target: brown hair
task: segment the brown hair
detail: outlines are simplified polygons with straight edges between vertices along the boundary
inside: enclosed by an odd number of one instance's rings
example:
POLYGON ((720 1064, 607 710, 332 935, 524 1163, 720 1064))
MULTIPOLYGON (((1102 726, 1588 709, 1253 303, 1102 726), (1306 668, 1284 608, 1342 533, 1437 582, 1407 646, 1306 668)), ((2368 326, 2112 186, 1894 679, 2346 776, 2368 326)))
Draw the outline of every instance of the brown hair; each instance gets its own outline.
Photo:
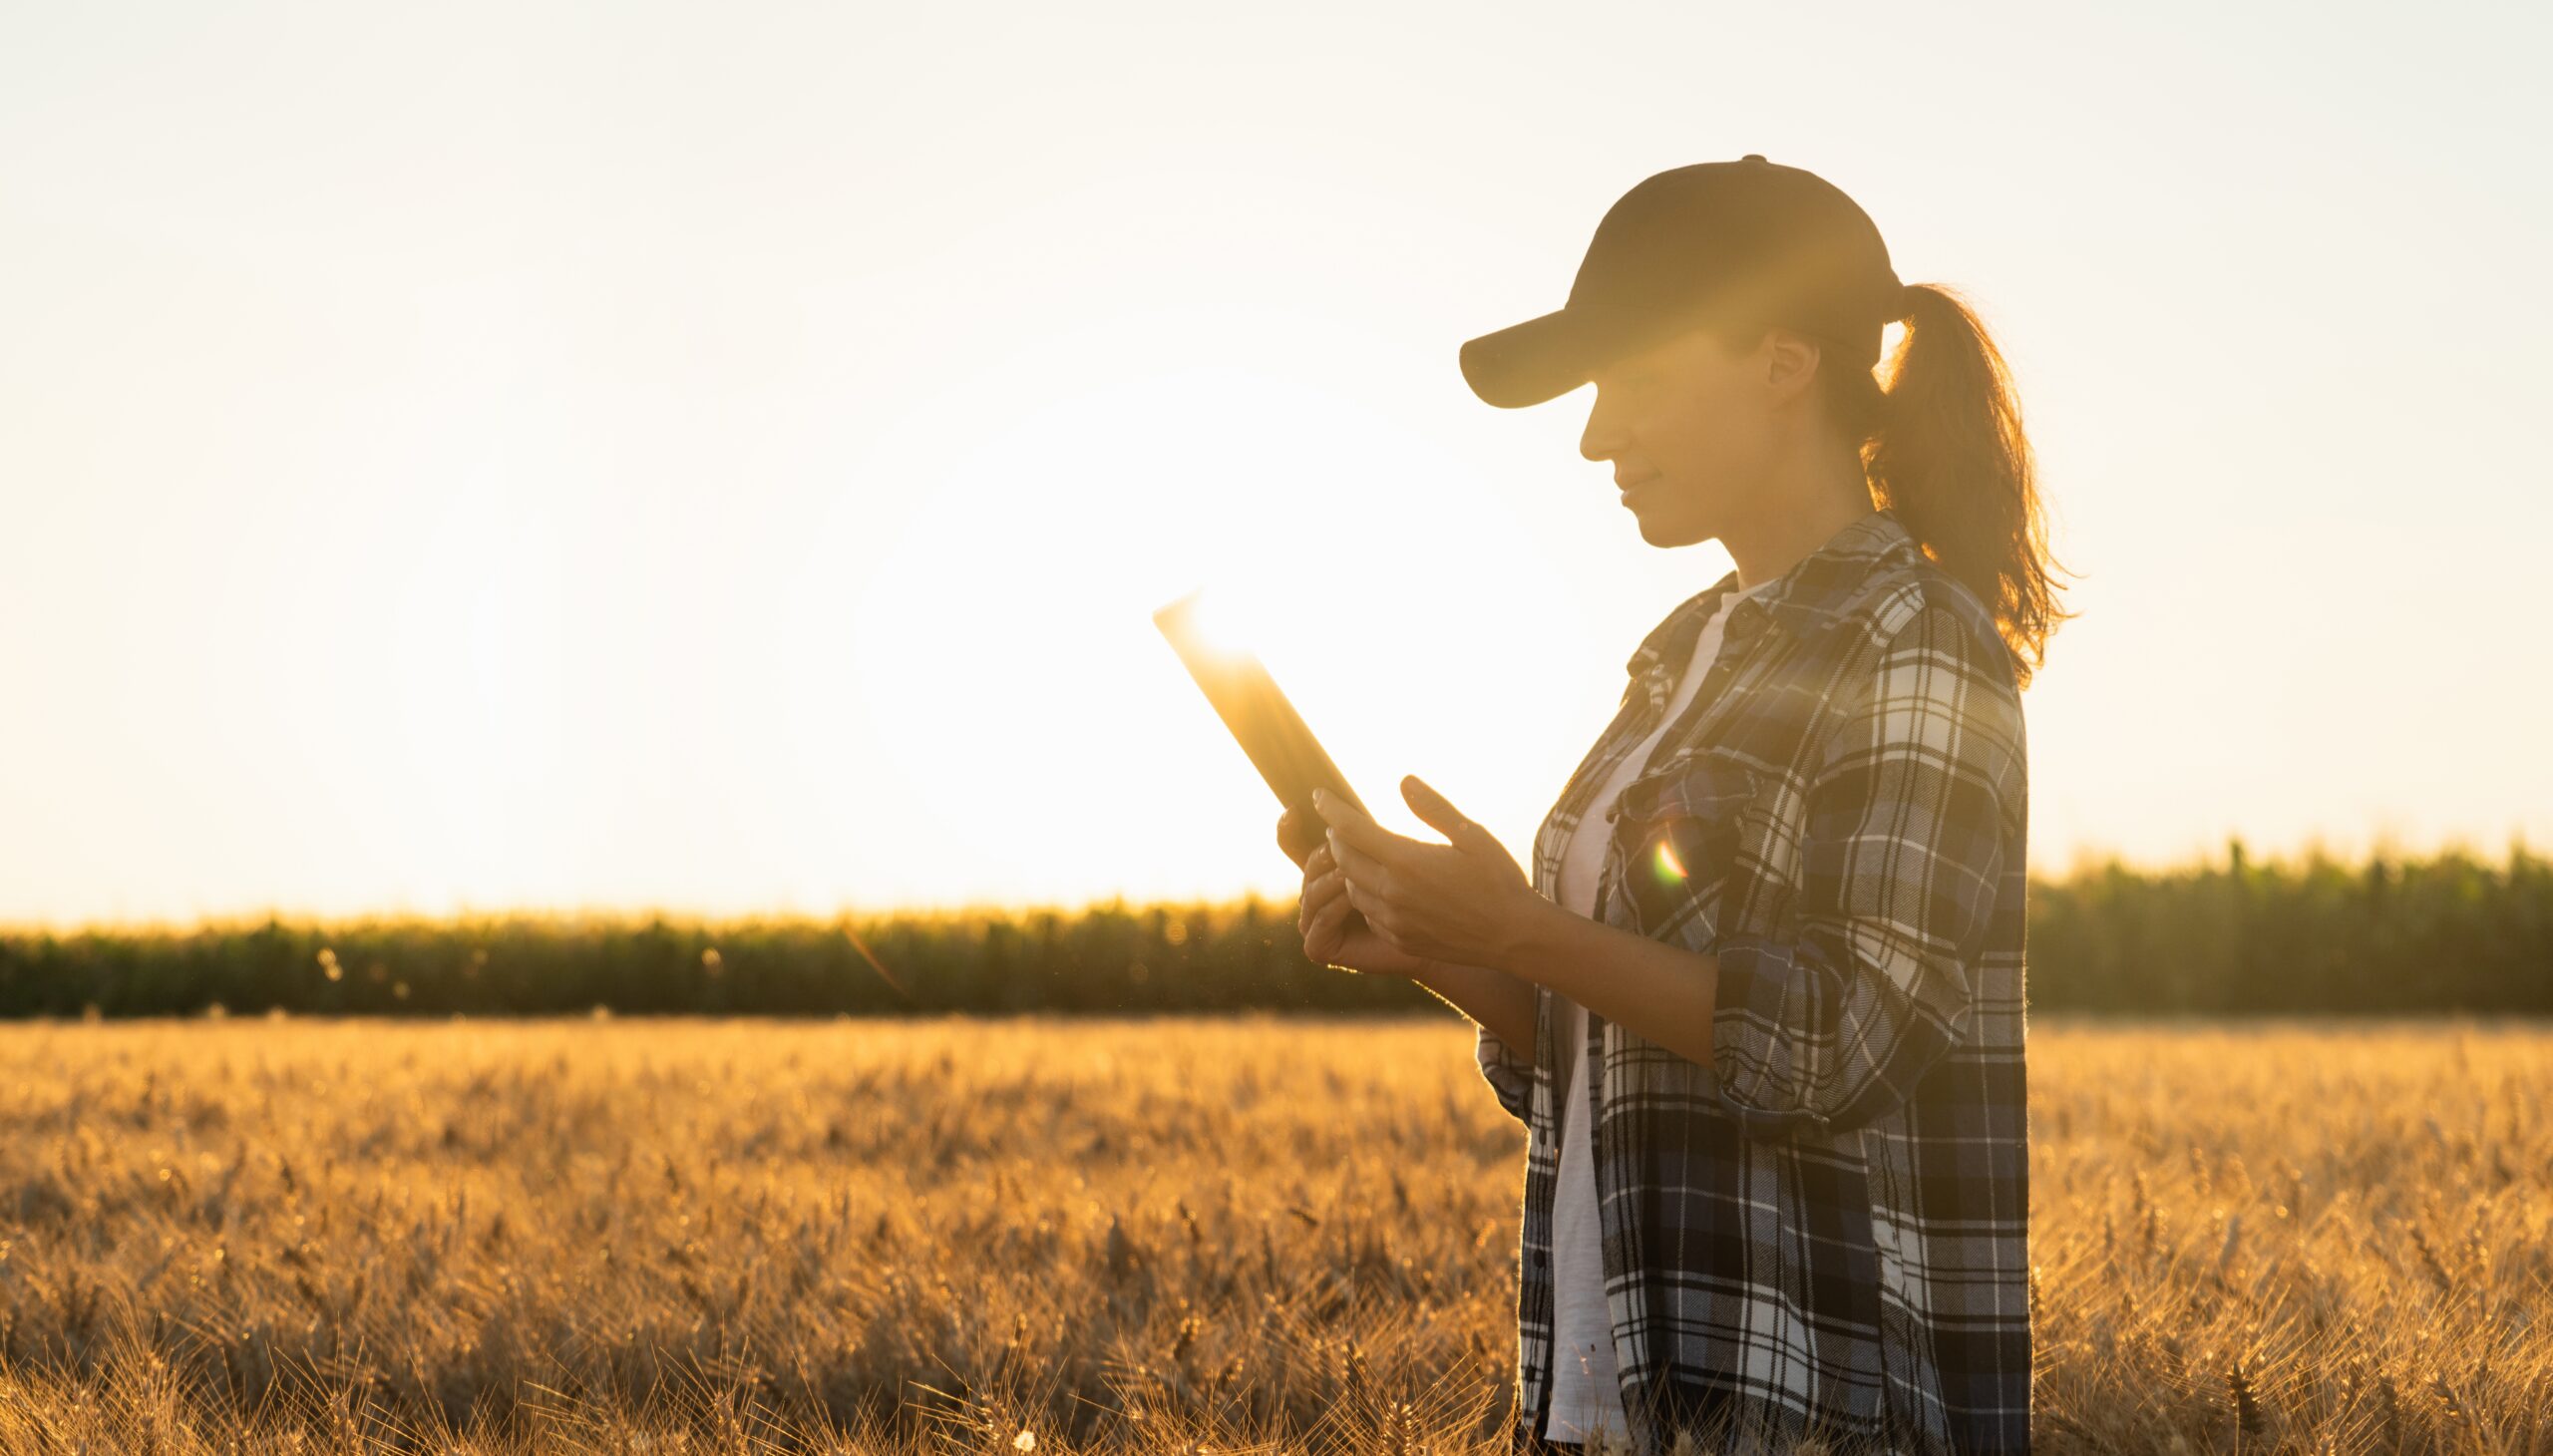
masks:
MULTIPOLYGON (((1907 285, 1904 334, 1884 363, 1886 383, 1870 369, 1820 368, 1820 398, 1829 418, 1858 446, 1876 505, 1892 511, 1935 561, 1972 590, 1992 612, 2011 658, 2016 684, 2025 687, 2044 658, 2044 641, 2057 622, 2078 614, 2057 608, 2034 466, 2006 362, 1966 300, 1952 288, 1930 283, 1907 285)), ((1840 357, 1830 345, 1823 363, 1840 357)))

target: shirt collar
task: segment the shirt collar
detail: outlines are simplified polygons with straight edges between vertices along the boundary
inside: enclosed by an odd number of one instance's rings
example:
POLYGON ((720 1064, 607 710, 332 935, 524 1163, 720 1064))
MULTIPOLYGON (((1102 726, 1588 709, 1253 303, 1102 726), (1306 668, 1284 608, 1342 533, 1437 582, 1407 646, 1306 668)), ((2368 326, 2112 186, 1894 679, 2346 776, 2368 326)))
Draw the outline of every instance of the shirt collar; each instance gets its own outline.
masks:
MULTIPOLYGON (((1859 516, 1765 586, 1737 604, 1741 613, 1749 602, 1790 633, 1804 637, 1843 617, 1864 583, 1894 557, 1920 555, 1920 547, 1892 510, 1882 508, 1859 516)), ((1723 597, 1739 589, 1737 572, 1733 567, 1716 582, 1682 602, 1651 630, 1626 664, 1628 672, 1637 679, 1664 661, 1680 662, 1723 597)), ((1738 624, 1734 616, 1729 626, 1733 635, 1738 624)))

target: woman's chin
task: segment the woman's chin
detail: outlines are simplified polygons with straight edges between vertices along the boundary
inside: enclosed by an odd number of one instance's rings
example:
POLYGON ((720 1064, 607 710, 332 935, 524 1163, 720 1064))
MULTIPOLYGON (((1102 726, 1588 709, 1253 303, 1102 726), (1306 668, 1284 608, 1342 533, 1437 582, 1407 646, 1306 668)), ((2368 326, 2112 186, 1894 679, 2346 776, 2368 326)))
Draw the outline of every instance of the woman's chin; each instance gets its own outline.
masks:
POLYGON ((1646 544, 1658 546, 1670 546, 1693 544, 1702 538, 1688 534, 1688 524, 1680 520, 1676 514, 1652 508, 1634 513, 1641 535, 1646 544))

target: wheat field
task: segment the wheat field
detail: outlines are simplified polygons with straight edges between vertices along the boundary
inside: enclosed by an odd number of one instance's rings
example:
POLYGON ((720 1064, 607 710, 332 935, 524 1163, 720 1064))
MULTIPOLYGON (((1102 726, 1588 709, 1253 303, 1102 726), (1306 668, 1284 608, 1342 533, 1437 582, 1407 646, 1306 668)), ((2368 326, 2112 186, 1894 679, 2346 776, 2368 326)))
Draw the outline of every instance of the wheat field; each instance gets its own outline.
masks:
MULTIPOLYGON (((1524 1137, 1476 1074, 1468 1025, 1450 1017, 1383 1021, 1263 1016, 1148 1019, 379 1021, 270 1018, 14 1023, 0 1043, 0 1450, 62 1452, 1420 1451, 1498 1455, 1514 1373, 1515 1262, 1524 1137)), ((2039 1015, 2030 1027, 2038 1450, 2553 1452, 2553 1030, 2540 1025, 2079 1022, 2039 1015)))

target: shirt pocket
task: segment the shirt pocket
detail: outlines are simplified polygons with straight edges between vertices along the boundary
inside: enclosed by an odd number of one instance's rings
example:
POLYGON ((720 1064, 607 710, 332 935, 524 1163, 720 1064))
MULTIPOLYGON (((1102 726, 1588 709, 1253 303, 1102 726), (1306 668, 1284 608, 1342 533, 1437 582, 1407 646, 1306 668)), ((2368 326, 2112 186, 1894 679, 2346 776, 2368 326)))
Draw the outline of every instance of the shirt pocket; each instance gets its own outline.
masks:
POLYGON ((1764 775, 1724 753, 1705 749, 1629 784, 1611 811, 1611 854, 1618 869, 1614 910, 1629 920, 1615 920, 1651 937, 1669 938, 1694 949, 1707 949, 1715 934, 1721 890, 1736 859, 1748 812, 1762 796, 1764 775))

